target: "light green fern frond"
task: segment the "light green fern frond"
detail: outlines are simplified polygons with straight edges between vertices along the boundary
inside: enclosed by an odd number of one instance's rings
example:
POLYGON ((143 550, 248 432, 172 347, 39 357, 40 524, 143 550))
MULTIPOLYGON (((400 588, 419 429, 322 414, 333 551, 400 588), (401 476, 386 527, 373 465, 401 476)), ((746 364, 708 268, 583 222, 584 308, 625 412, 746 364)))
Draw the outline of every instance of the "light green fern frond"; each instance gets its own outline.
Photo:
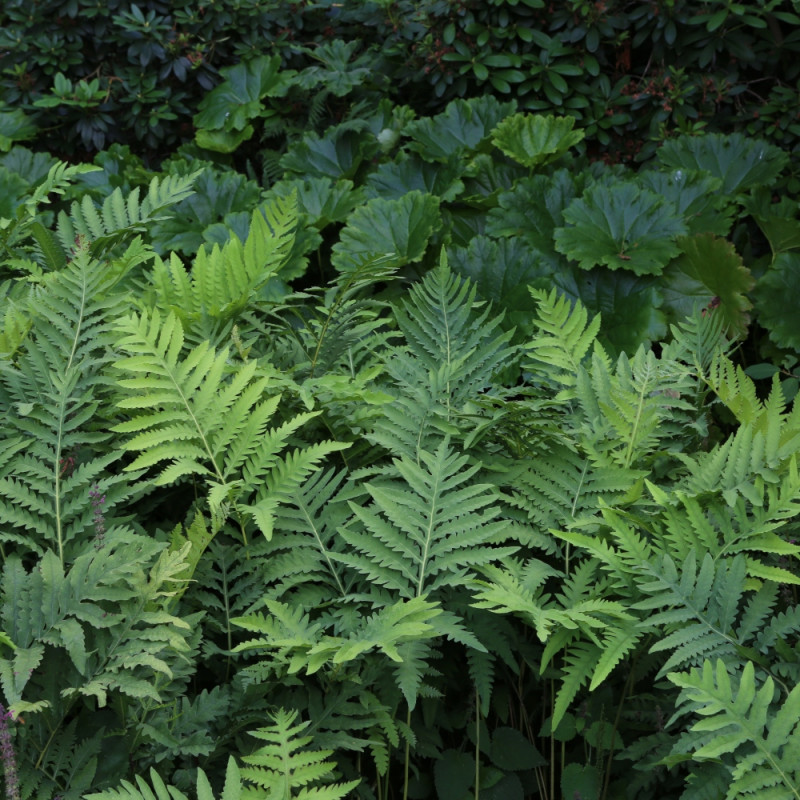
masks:
POLYGON ((779 706, 775 704, 776 687, 771 677, 757 676, 753 663, 748 661, 741 672, 730 672, 722 659, 715 662, 705 660, 700 671, 696 669, 688 673, 669 673, 668 679, 681 689, 679 714, 695 713, 703 717, 690 728, 700 741, 692 750, 684 753, 697 761, 722 760, 730 770, 730 781, 725 800, 740 798, 774 798, 782 800, 798 800, 800 794, 800 686, 795 686, 779 706))
POLYGON ((0 481, 0 519, 4 524, 3 536, 39 553, 53 546, 62 564, 70 560, 88 539, 95 535, 90 491, 104 496, 110 526, 112 507, 133 491, 126 477, 110 474, 109 467, 119 456, 108 452, 95 455, 109 435, 98 417, 103 393, 103 370, 110 361, 111 318, 122 311, 122 298, 108 291, 115 278, 109 274, 107 266, 90 257, 85 248, 78 251, 71 262, 47 281, 46 287, 37 290, 30 306, 32 327, 14 361, 0 361, 0 390, 8 403, 6 425, 26 437, 26 449, 18 455, 13 468, 0 481))
POLYGON ((137 186, 126 197, 119 188, 115 189, 98 208, 88 194, 82 200, 73 202, 69 213, 61 211, 58 217, 57 235, 64 253, 70 253, 77 241, 82 238, 89 244, 92 255, 98 257, 112 248, 121 241, 146 230, 148 224, 165 218, 163 210, 179 202, 192 194, 192 185, 199 172, 184 176, 171 175, 161 179, 154 177, 149 186, 146 196, 139 202, 140 190, 137 186))
POLYGON ((244 243, 235 235, 222 245, 201 246, 189 271, 174 252, 166 262, 156 257, 152 279, 153 304, 165 314, 174 313, 181 320, 184 330, 196 340, 207 338, 213 343, 226 326, 247 308, 259 290, 272 278, 278 274, 289 258, 294 244, 298 218, 296 195, 283 198, 277 197, 252 213, 248 235, 244 243))
POLYGON ((428 273, 423 281, 412 288, 409 299, 393 310, 407 347, 388 349, 384 357, 385 370, 394 383, 395 401, 383 408, 383 418, 378 420, 369 438, 396 454, 402 454, 415 458, 420 449, 435 449, 445 433, 454 434, 461 429, 474 429, 474 421, 465 415, 465 405, 493 386, 495 376, 511 359, 515 349, 507 346, 512 332, 498 333, 500 317, 490 318, 488 308, 480 314, 475 313, 476 288, 450 270, 443 250, 439 265, 428 273))
POLYGON ((621 353, 614 370, 608 360, 595 351, 588 368, 579 368, 575 393, 585 419, 581 432, 583 443, 597 454, 605 453, 612 462, 627 470, 660 449, 676 449, 673 432, 664 422, 675 416, 675 409, 690 410, 694 407, 683 398, 684 393, 694 390, 694 380, 687 374, 676 375, 669 365, 657 359, 654 353, 641 347, 632 359, 621 353))
POLYGON ((309 722, 296 722, 297 712, 280 709, 274 713, 272 725, 250 732, 257 738, 266 743, 252 755, 243 756, 242 777, 256 785, 257 789, 245 792, 245 798, 263 797, 270 800, 339 800, 355 789, 360 781, 330 782, 336 768, 335 763, 328 760, 333 751, 308 749, 313 737, 302 735, 309 722))
POLYGON ((547 291, 530 288, 531 295, 538 303, 538 316, 534 321, 538 329, 535 337, 528 347, 528 355, 533 356, 534 362, 525 366, 548 385, 556 384, 561 387, 557 397, 561 400, 570 400, 574 395, 575 384, 579 368, 593 347, 600 347, 596 340, 602 319, 599 314, 589 321, 586 309, 578 300, 573 307, 568 298, 558 295, 554 288, 548 295, 547 291))
POLYGON ((136 434, 123 445, 126 450, 140 452, 127 470, 163 467, 154 482, 161 486, 187 476, 203 477, 209 488, 209 504, 215 526, 219 526, 230 510, 239 515, 246 541, 242 517, 252 517, 268 539, 272 531, 272 518, 276 505, 315 469, 324 456, 347 446, 325 441, 308 448, 295 450, 284 457, 277 455, 292 434, 314 414, 302 414, 274 429, 267 428, 280 400, 278 395, 266 396, 270 378, 259 371, 256 361, 249 361, 234 369, 227 368, 228 349, 217 352, 204 341, 181 359, 184 337, 182 325, 173 313, 163 320, 157 310, 123 318, 117 326, 120 336, 117 347, 130 355, 114 364, 117 369, 132 376, 117 381, 128 395, 117 404, 134 412, 132 418, 113 427, 116 432, 136 434))
POLYGON ((497 546, 504 537, 506 524, 498 520, 500 513, 491 486, 472 482, 480 466, 468 466, 469 458, 455 453, 445 439, 435 453, 419 452, 420 463, 406 457, 394 460, 398 478, 366 484, 373 501, 369 507, 350 503, 355 518, 339 532, 351 550, 337 554, 337 559, 366 576, 370 581, 389 588, 403 597, 410 598, 436 592, 440 588, 462 584, 472 568, 511 555, 517 548, 497 546))
MULTIPOLYGON (((138 774, 135 778, 135 784, 124 780, 116 787, 84 795, 85 800, 189 800, 188 796, 172 785, 165 784, 163 780, 152 767, 149 774, 149 783, 138 774)), ((232 756, 228 759, 224 786, 218 800, 240 800, 243 795, 243 785, 239 768, 232 756)), ((216 796, 204 771, 198 767, 196 783, 196 800, 215 800, 216 796)))

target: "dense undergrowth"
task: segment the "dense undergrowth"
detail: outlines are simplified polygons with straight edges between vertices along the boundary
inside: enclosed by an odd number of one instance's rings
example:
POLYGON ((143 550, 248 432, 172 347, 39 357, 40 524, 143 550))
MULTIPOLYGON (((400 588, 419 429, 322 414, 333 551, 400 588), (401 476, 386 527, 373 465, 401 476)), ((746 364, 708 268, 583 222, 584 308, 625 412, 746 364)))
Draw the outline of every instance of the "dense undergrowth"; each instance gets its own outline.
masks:
POLYGON ((793 5, 541 2, 213 3, 203 7, 113 4, 90 14, 80 2, 3 5, 0 66, 6 68, 0 113, 0 683, 0 739, 8 797, 113 800, 211 798, 549 798, 800 798, 800 613, 798 609, 800 220, 794 195, 794 125, 764 104, 794 97, 796 17, 793 5), (160 76, 124 117, 116 104, 132 98, 132 63, 160 76), (47 93, 57 65, 74 70, 47 93), (64 153, 65 130, 80 146, 64 153))

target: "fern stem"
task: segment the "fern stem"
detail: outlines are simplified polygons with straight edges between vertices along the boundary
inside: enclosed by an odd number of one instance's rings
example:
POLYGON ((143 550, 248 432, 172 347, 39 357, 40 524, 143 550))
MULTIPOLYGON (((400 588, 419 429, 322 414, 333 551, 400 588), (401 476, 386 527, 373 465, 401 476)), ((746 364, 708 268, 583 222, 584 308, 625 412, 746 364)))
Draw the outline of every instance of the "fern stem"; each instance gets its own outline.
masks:
MULTIPOLYGON (((405 744, 404 773, 403 796, 403 800, 408 800, 409 773, 410 755, 410 741, 407 736, 405 744)), ((406 723, 410 731, 411 723, 411 709, 409 704, 407 711, 407 718, 406 723)))
POLYGON ((480 762, 480 724, 481 718, 479 692, 476 684, 475 691, 476 733, 475 748, 475 800, 479 800, 480 762))

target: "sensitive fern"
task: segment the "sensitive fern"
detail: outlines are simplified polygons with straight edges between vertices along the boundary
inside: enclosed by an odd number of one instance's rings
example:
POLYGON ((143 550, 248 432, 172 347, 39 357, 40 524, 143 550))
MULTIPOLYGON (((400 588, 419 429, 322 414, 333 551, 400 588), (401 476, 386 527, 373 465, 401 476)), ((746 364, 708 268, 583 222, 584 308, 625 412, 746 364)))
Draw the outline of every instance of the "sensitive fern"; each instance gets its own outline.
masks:
POLYGON ((184 337, 182 325, 173 313, 163 320, 156 309, 150 314, 132 315, 120 321, 118 347, 130 355, 114 364, 119 371, 136 377, 121 378, 118 383, 130 395, 118 401, 119 408, 135 410, 132 418, 115 426, 117 432, 137 434, 124 444, 125 449, 141 453, 126 469, 134 470, 163 465, 154 482, 160 486, 191 475, 205 479, 209 490, 209 507, 216 527, 232 512, 237 516, 246 542, 246 521, 252 518, 267 538, 271 537, 273 514, 279 502, 289 496, 325 455, 345 447, 339 443, 323 442, 279 456, 288 439, 313 414, 302 414, 275 428, 268 427, 280 399, 279 395, 266 396, 270 378, 259 371, 256 361, 247 362, 235 370, 228 370, 228 349, 217 352, 205 341, 181 358, 184 337))

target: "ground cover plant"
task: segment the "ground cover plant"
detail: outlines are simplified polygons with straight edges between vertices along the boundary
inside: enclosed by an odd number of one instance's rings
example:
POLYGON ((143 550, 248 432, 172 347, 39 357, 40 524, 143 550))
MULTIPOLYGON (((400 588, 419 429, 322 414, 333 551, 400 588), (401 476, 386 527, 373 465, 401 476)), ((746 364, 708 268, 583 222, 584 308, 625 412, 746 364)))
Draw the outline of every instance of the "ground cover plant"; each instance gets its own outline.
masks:
POLYGON ((155 179, 144 192, 115 190, 98 209, 88 195, 54 217, 46 209, 87 167, 55 164, 4 224, 4 269, 14 287, 6 304, 0 389, 4 409, 0 501, 4 563, 0 678, 16 764, 5 773, 23 796, 52 797, 345 797, 745 797, 768 788, 782 798, 797 794, 797 630, 798 406, 790 405, 776 375, 766 397, 731 359, 730 318, 719 308, 694 310, 661 345, 613 355, 598 339, 603 320, 552 290, 531 289, 535 320, 522 339, 449 263, 446 248, 424 278, 408 285, 396 256, 353 246, 327 286, 289 291, 304 227, 297 192, 275 195, 251 214, 248 236, 200 246, 191 263, 154 251, 150 240, 191 193, 196 174, 155 179))
POLYGON ((796 12, 794 4, 567 2, 252 2, 100 4, 43 1, 0 9, 0 744, 7 797, 108 800, 288 798, 800 798, 798 524, 800 232, 795 180, 796 12))

